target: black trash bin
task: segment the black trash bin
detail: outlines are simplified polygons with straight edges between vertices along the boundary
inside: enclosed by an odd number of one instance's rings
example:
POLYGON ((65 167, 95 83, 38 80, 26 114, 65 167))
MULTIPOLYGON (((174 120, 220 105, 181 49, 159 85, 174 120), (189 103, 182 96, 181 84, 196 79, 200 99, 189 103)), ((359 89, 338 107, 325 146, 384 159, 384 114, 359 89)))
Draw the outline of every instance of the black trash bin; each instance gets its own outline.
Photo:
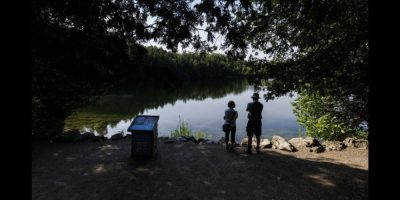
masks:
POLYGON ((149 158, 154 157, 157 153, 158 124, 159 116, 145 115, 138 115, 131 124, 127 130, 132 133, 131 150, 131 158, 135 159, 136 158, 149 158))

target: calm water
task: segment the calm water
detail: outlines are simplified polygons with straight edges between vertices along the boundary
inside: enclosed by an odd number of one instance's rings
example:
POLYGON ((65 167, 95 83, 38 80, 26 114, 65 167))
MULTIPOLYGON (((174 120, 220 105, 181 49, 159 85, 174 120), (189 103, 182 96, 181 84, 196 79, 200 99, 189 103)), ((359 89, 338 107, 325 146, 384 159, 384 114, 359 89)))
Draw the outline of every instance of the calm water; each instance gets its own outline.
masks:
MULTIPOLYGON (((78 110, 66 120, 66 129, 77 129, 92 132, 110 137, 114 134, 121 132, 127 134, 127 129, 136 115, 159 115, 158 130, 160 136, 170 136, 170 132, 176 129, 180 119, 189 123, 190 127, 194 132, 199 131, 205 132, 210 139, 216 140, 224 136, 221 127, 223 123, 223 116, 229 100, 235 101, 237 111, 239 116, 237 120, 237 132, 236 141, 240 141, 245 135, 245 129, 247 121, 247 115, 246 108, 247 104, 253 100, 250 97, 254 91, 253 87, 247 84, 245 80, 234 81, 214 82, 201 82, 185 86, 181 90, 175 91, 169 91, 153 89, 151 90, 139 90, 119 92, 112 95, 107 95, 100 98, 98 104, 78 110)), ((276 134, 288 138, 297 136, 300 128, 292 111, 291 103, 297 96, 292 97, 284 96, 271 101, 266 102, 262 99, 259 100, 264 106, 262 114, 263 118, 262 123, 262 137, 270 138, 276 134)), ((261 96, 265 93, 261 92, 261 96)))

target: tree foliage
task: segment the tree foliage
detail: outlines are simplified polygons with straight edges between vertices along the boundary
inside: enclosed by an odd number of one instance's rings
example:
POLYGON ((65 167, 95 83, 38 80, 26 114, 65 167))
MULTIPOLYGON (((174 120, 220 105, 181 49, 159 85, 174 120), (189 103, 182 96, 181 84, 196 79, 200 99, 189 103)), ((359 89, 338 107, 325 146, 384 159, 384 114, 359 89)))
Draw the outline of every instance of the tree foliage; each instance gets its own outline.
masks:
POLYGON ((31 22, 32 32, 31 40, 33 63, 32 69, 33 73, 32 90, 32 133, 48 136, 62 131, 63 121, 74 109, 91 101, 91 97, 132 72, 139 71, 142 56, 147 52, 140 42, 152 39, 156 39, 166 44, 168 48, 176 49, 176 44, 192 37, 189 31, 192 22, 196 19, 188 5, 189 1, 159 1, 155 4, 155 1, 97 0, 82 1, 76 0, 34 0, 32 4, 32 18, 31 22), (149 14, 157 18, 154 24, 146 24, 149 14))
POLYGON ((302 126, 306 128, 306 134, 310 136, 320 138, 326 140, 343 140, 347 137, 357 137, 366 139, 368 128, 366 127, 367 123, 367 116, 364 115, 365 111, 365 103, 362 99, 358 99, 354 96, 348 98, 344 98, 332 96, 325 96, 315 93, 311 93, 303 91, 297 99, 292 103, 297 120, 302 126))
POLYGON ((350 129, 357 131, 356 123, 350 126, 345 120, 338 121, 332 120, 334 116, 352 121, 369 120, 367 109, 369 92, 368 85, 368 52, 369 48, 368 37, 368 1, 357 0, 351 1, 320 1, 304 0, 288 1, 284 0, 254 1, 211 1, 205 0, 196 8, 207 15, 206 20, 210 23, 208 27, 225 35, 226 39, 224 44, 229 54, 240 58, 244 58, 250 46, 254 49, 270 56, 270 59, 262 59, 251 57, 253 82, 266 86, 267 91, 264 97, 268 100, 292 92, 308 91, 305 97, 300 98, 300 102, 305 101, 309 103, 297 107, 297 111, 305 114, 298 115, 310 133, 316 133, 317 128, 322 131, 333 133, 318 123, 332 126, 328 128, 333 130, 333 126, 344 123, 339 129, 349 133, 350 129), (314 105, 322 107, 311 107, 318 111, 324 112, 323 116, 316 115, 307 109, 314 105), (338 107, 346 106, 346 108, 339 111, 325 110, 333 104, 338 107), (357 110, 357 114, 344 118, 349 112, 348 107, 357 110), (307 113, 316 118, 308 118, 307 113), (313 119, 308 122, 304 119, 313 119))
POLYGON ((161 80, 165 79, 164 84, 170 82, 172 83, 177 82, 179 83, 187 81, 191 81, 213 79, 217 79, 230 76, 235 77, 242 76, 246 73, 246 69, 249 68, 248 64, 244 61, 230 59, 230 58, 222 54, 213 53, 209 54, 193 53, 178 53, 180 54, 169 52, 153 47, 146 48, 148 53, 144 56, 143 61, 142 70, 144 70, 143 75, 143 79, 149 80, 161 80))
POLYGON ((289 92, 307 90, 325 96, 336 96, 342 99, 353 97, 367 103, 368 95, 368 29, 367 25, 368 11, 367 1, 357 0, 350 1, 274 0, 229 0, 225 1, 215 0, 203 0, 198 3, 191 0, 160 0, 156 1, 134 0, 35 0, 32 4, 32 45, 33 67, 32 100, 33 120, 33 129, 37 130, 50 124, 58 124, 54 129, 60 130, 62 124, 54 121, 63 119, 70 113, 71 109, 90 101, 90 96, 99 88, 103 88, 133 72, 139 72, 147 69, 141 67, 146 50, 141 44, 152 39, 164 45, 173 52, 177 51, 179 43, 184 47, 191 47, 204 53, 214 50, 217 37, 221 36, 225 38, 222 48, 230 57, 243 59, 250 54, 251 67, 246 66, 246 71, 251 73, 254 83, 267 83, 266 99, 271 99, 285 94, 289 92), (271 57, 271 59, 253 57, 252 51, 261 52, 271 57), (203 31, 207 38, 200 37, 203 31))
POLYGON ((195 8, 207 15, 208 28, 226 35, 225 46, 231 54, 244 58, 250 45, 255 49, 271 56, 271 60, 253 58, 258 80, 274 79, 269 86, 267 98, 271 98, 285 94, 291 91, 299 91, 303 88, 308 88, 326 94, 333 94, 354 95, 366 97, 368 93, 367 87, 368 45, 368 29, 367 25, 368 13, 368 5, 366 1, 357 0, 353 1, 314 1, 308 0, 286 1, 224 1, 211 1, 205 0, 195 8))

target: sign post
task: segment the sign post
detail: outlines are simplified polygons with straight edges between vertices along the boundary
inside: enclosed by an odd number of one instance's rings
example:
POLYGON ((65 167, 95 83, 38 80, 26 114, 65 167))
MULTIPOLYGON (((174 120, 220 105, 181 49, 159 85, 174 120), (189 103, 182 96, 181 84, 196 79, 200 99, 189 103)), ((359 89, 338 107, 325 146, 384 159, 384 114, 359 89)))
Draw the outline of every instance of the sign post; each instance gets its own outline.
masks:
POLYGON ((154 157, 157 153, 158 124, 159 116, 145 115, 138 115, 131 124, 127 130, 132 133, 131 150, 131 158, 135 159, 136 158, 143 158, 154 157))

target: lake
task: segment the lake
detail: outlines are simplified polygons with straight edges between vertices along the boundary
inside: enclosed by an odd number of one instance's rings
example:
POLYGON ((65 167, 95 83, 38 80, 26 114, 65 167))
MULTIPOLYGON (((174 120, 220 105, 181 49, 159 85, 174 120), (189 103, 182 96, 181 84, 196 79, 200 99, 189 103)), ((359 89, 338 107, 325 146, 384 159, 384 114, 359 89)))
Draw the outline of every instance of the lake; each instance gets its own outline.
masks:
MULTIPOLYGON (((222 128, 224 112, 227 108, 227 104, 229 100, 235 101, 238 114, 236 140, 238 142, 246 136, 247 113, 245 109, 248 103, 252 101, 251 97, 255 89, 244 80, 237 80, 213 81, 189 83, 177 90, 147 89, 141 89, 117 91, 99 98, 96 104, 79 109, 65 120, 65 130, 77 129, 81 131, 93 132, 97 135, 104 135, 109 138, 114 134, 121 132, 125 135, 129 126, 136 115, 156 115, 160 116, 158 123, 158 136, 170 136, 170 133, 178 127, 179 121, 183 121, 188 122, 192 131, 201 131, 207 134, 208 139, 217 140, 224 136, 222 128)), ((262 137, 271 139, 272 135, 279 135, 287 139, 298 136, 300 130, 304 130, 297 122, 292 110, 293 108, 290 102, 296 98, 296 94, 293 97, 285 96, 266 102, 263 98, 259 100, 264 106, 262 114, 262 137)), ((260 96, 262 97, 265 91, 261 91, 260 96)))

